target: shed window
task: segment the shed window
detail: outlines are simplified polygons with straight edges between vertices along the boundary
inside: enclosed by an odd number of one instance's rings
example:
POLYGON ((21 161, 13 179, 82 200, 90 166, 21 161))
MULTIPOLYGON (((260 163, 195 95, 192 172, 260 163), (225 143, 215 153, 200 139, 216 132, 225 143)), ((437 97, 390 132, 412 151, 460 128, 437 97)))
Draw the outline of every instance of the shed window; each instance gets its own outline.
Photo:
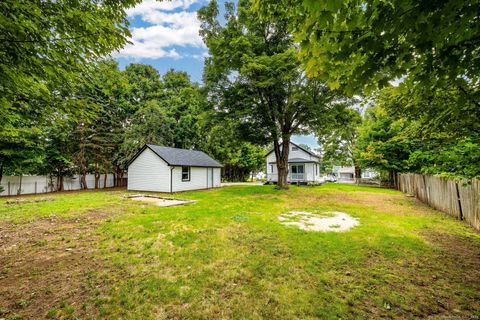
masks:
POLYGON ((292 146, 292 151, 298 151, 298 147, 294 146, 292 146))
POLYGON ((270 172, 273 173, 273 165, 270 165, 270 172))
POLYGON ((182 166, 182 181, 190 181, 190 167, 186 166, 182 166))

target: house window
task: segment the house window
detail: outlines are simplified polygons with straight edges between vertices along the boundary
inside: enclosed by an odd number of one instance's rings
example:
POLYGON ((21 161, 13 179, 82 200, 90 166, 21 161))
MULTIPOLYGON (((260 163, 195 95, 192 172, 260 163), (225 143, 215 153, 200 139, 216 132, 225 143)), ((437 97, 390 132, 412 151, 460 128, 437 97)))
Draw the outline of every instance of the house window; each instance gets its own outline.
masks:
POLYGON ((270 165, 270 169, 272 170, 270 170, 272 174, 273 172, 273 165, 270 165))
POLYGON ((182 166, 182 181, 190 181, 190 167, 186 166, 182 166))
POLYGON ((298 151, 298 147, 294 146, 292 146, 292 151, 298 151))
POLYGON ((303 180, 304 178, 304 165, 302 164, 300 165, 291 165, 290 168, 290 179, 293 180, 303 180))

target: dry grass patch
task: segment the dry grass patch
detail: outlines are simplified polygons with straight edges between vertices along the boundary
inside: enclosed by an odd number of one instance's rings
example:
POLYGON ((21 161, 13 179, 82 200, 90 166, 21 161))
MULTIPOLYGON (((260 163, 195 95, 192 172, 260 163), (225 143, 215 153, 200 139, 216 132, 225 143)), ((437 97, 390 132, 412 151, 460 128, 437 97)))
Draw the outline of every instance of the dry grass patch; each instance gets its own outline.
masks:
POLYGON ((0 263, 0 316, 9 319, 36 319, 48 317, 53 318, 66 318, 71 317, 79 318, 95 317, 99 314, 93 300, 108 291, 108 284, 102 280, 98 273, 107 273, 112 270, 108 259, 99 257, 98 241, 100 236, 96 231, 97 226, 114 214, 112 212, 102 211, 93 211, 74 218, 52 216, 19 223, 0 222, 0 242, 1 246, 0 263))

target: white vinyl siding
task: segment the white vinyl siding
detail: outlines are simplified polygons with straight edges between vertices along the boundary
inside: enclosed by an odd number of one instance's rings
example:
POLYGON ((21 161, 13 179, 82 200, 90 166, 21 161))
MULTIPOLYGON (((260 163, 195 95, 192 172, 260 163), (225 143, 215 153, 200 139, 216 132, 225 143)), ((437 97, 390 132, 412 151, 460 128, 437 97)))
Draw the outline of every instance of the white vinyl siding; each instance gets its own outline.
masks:
POLYGON ((306 163, 305 166, 306 180, 309 181, 319 181, 320 179, 319 168, 319 164, 311 163, 306 163))
POLYGON ((128 190, 145 191, 170 192, 170 168, 165 161, 164 161, 150 149, 146 148, 128 167, 128 190))
POLYGON ((172 192, 176 192, 190 190, 204 189, 207 188, 207 172, 209 168, 201 167, 190 167, 190 181, 182 181, 182 166, 174 166, 172 172, 172 192))
POLYGON ((213 183, 213 187, 220 187, 221 185, 221 169, 219 168, 213 168, 214 172, 213 183))

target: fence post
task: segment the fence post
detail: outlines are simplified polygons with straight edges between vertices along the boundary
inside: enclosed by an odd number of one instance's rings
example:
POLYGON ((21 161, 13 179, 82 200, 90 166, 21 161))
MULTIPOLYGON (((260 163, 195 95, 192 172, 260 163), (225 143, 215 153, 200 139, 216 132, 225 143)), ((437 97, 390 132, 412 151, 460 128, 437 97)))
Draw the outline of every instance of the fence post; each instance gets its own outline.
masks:
POLYGON ((460 220, 464 220, 462 208, 461 200, 459 191, 458 182, 455 182, 457 198, 458 199, 459 211, 460 215, 459 218, 460 220))
POLYGON ((35 181, 35 194, 37 194, 37 181, 35 181))
POLYGON ((10 182, 9 180, 7 186, 8 184, 8 196, 10 196, 10 182))

